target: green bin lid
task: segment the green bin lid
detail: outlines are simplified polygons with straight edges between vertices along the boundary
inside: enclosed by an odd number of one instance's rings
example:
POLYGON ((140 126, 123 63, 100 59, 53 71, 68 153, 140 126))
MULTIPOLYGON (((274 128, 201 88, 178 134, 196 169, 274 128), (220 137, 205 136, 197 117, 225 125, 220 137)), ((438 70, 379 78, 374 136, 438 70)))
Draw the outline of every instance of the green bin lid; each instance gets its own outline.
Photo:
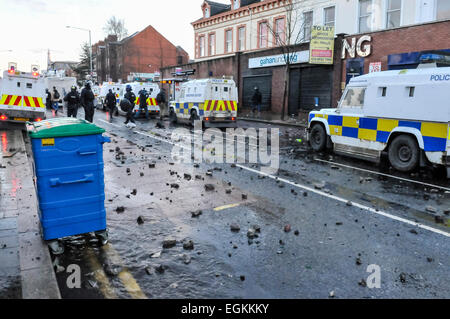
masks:
POLYGON ((94 135, 101 134, 105 132, 105 130, 87 121, 81 119, 71 118, 56 118, 33 123, 28 127, 28 131, 31 138, 35 139, 50 138, 62 137, 77 136, 94 135))

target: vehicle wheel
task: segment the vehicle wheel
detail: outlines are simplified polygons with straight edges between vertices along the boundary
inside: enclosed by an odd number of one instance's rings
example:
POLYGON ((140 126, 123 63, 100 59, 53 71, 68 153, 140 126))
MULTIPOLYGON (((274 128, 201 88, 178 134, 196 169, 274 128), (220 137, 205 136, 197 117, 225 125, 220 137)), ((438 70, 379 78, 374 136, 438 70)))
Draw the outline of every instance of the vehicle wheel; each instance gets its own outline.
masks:
POLYGON ((389 148, 389 160, 392 166, 397 170, 403 172, 409 172, 415 169, 419 165, 420 155, 419 148, 415 139, 408 135, 400 135, 394 139, 389 148))
POLYGON ((200 119, 198 115, 196 110, 193 110, 191 113, 191 119, 190 117, 191 126, 193 126, 194 128, 195 122, 196 121, 200 119))
POLYGON ((327 136, 325 130, 322 125, 318 124, 315 124, 312 129, 311 131, 310 140, 310 144, 313 150, 316 151, 322 151, 324 150, 326 146, 327 136))
POLYGON ((173 109, 171 109, 170 112, 169 116, 170 122, 170 123, 175 124, 177 123, 177 116, 173 109))

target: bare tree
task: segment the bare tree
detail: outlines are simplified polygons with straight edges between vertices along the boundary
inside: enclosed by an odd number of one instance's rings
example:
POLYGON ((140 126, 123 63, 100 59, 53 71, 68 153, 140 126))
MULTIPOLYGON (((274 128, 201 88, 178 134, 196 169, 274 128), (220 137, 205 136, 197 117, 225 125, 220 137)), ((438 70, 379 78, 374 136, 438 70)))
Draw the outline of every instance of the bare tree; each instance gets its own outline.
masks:
POLYGON ((268 30, 272 36, 273 42, 272 44, 279 47, 282 53, 285 63, 286 61, 283 101, 281 119, 285 120, 286 111, 288 102, 290 82, 290 67, 295 56, 296 50, 295 45, 296 45, 302 42, 309 41, 310 35, 310 30, 309 25, 311 21, 302 17, 300 5, 304 0, 285 0, 284 8, 286 15, 284 26, 277 25, 277 19, 272 26, 269 21, 267 22, 268 30))
POLYGON ((125 26, 124 21, 119 19, 114 16, 112 16, 106 23, 103 29, 106 35, 116 35, 119 41, 126 37, 128 34, 127 28, 126 30, 125 26))

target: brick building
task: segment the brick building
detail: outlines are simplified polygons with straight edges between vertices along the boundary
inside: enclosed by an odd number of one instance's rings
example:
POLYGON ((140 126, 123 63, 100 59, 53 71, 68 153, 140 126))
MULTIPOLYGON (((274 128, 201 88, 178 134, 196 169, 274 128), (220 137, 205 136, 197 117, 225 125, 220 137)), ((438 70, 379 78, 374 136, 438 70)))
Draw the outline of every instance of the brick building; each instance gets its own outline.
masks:
MULTIPOLYGON (((436 66, 450 66, 450 1, 446 0, 306 0, 296 2, 296 14, 300 22, 300 28, 293 31, 301 36, 302 41, 294 46, 298 56, 297 63, 290 65, 290 82, 287 114, 295 114, 299 112, 307 112, 314 108, 336 107, 346 83, 352 77, 374 71, 413 68, 424 62, 435 62, 436 66), (311 29, 314 25, 335 26, 335 39, 333 65, 317 65, 309 63, 309 36, 311 29)), ((196 63, 182 66, 183 69, 196 69, 195 78, 233 76, 239 86, 239 99, 240 109, 250 107, 253 87, 258 86, 263 94, 263 109, 278 113, 282 111, 282 105, 285 75, 285 64, 274 63, 270 61, 279 61, 281 52, 274 41, 261 36, 261 24, 266 22, 275 28, 283 7, 292 1, 276 1, 272 0, 246 1, 230 1, 230 5, 220 5, 211 1, 204 1, 202 7, 203 17, 192 23, 195 33, 196 63), (239 28, 243 28, 244 41, 239 44, 239 28), (266 48, 257 45, 263 40, 266 48), (227 33, 229 41, 229 50, 227 50, 227 33)), ((163 68, 163 77, 170 77, 176 68, 163 68)))
POLYGON ((161 68, 171 65, 179 65, 188 63, 189 59, 189 55, 180 47, 174 45, 164 37, 155 29, 151 26, 147 26, 143 31, 137 32, 119 42, 115 36, 110 36, 103 41, 99 42, 92 47, 95 54, 95 66, 98 78, 98 82, 108 81, 119 82, 119 81, 126 82, 130 73, 151 73, 160 72, 161 68))

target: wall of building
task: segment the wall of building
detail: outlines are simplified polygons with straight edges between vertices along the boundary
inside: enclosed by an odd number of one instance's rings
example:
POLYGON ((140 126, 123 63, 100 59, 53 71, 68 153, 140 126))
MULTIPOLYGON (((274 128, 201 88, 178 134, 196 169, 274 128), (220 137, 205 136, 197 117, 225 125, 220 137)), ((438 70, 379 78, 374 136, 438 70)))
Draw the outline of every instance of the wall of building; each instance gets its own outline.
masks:
MULTIPOLYGON (((282 54, 281 48, 272 48, 266 50, 242 53, 238 52, 228 57, 200 61, 180 66, 184 70, 191 70, 195 69, 195 74, 188 77, 191 79, 196 79, 212 77, 216 78, 220 78, 224 76, 232 76, 238 86, 240 110, 250 107, 249 102, 244 100, 244 95, 249 96, 244 91, 244 83, 247 78, 256 78, 262 76, 266 76, 271 78, 270 88, 271 92, 270 99, 270 111, 277 113, 281 113, 283 104, 284 86, 286 76, 286 69, 284 65, 280 66, 257 68, 249 68, 249 59, 271 56, 282 54)), ((337 94, 340 83, 341 67, 340 61, 341 39, 335 42, 335 66, 330 66, 330 70, 337 69, 332 74, 332 81, 331 85, 336 87, 330 88, 329 95, 333 105, 337 103, 337 94)), ((172 67, 162 68, 162 76, 164 79, 173 78, 173 73, 175 73, 177 67, 172 67)), ((294 51, 309 51, 309 43, 304 43, 294 47, 294 51)), ((292 64, 290 68, 321 67, 322 66, 310 65, 307 63, 292 64)), ((330 105, 325 106, 330 108, 330 105)))
MULTIPOLYGON (((267 49, 276 47, 276 42, 273 35, 275 20, 289 15, 286 5, 289 1, 266 0, 247 6, 194 22, 193 25, 195 33, 195 61, 201 61, 207 59, 231 55, 238 51, 238 29, 245 26, 245 48, 242 52, 252 51, 261 49, 258 42, 259 27, 259 23, 265 20, 269 23, 272 30, 268 32, 268 44, 267 49), (232 42, 232 53, 225 52, 225 31, 231 29, 233 37, 232 42), (209 34, 215 33, 215 54, 209 54, 209 34), (204 36, 205 50, 205 56, 200 56, 200 38, 204 36)), ((313 24, 323 24, 323 9, 334 5, 336 0, 308 0, 298 2, 294 7, 293 14, 296 18, 292 18, 293 24, 294 34, 298 33, 303 25, 302 16, 304 11, 313 11, 313 24)), ((291 39, 291 45, 300 41, 295 42, 294 35, 291 39)))
POLYGON ((178 60, 177 59, 178 54, 182 54, 184 63, 189 62, 189 55, 185 52, 179 52, 175 46, 151 26, 148 27, 122 44, 122 49, 118 58, 121 62, 122 66, 120 77, 126 81, 127 77, 131 72, 142 73, 153 73, 160 70, 162 67, 170 65, 177 65, 178 60))
MULTIPOLYGON (((370 44, 370 55, 366 57, 361 57, 356 54, 356 58, 363 58, 364 68, 364 74, 369 73, 370 63, 381 62, 381 71, 389 70, 388 61, 389 55, 408 53, 432 50, 446 50, 450 49, 450 20, 446 21, 436 22, 382 31, 365 34, 371 36, 371 41, 364 44, 370 44)), ((351 58, 347 52, 345 57, 342 61, 341 85, 346 82, 346 65, 351 58)), ((352 37, 358 39, 364 35, 346 36, 346 42, 351 43, 352 37)), ((340 89, 338 94, 340 97, 340 89)))

